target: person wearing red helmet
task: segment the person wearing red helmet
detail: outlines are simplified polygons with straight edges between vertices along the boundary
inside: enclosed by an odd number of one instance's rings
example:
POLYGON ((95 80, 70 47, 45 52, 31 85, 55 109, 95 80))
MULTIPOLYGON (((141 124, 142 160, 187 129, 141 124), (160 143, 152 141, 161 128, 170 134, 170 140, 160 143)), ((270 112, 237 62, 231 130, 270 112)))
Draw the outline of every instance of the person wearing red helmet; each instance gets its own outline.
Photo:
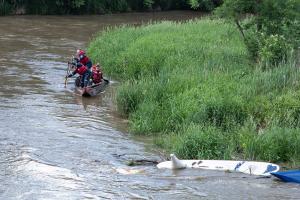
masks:
POLYGON ((89 81, 91 74, 90 70, 88 70, 88 68, 84 65, 79 62, 73 63, 71 64, 77 68, 69 75, 65 77, 71 77, 78 73, 82 77, 81 80, 81 87, 87 87, 89 83, 89 81))
POLYGON ((91 61, 86 55, 85 51, 80 49, 78 50, 77 51, 77 56, 79 60, 79 62, 85 66, 90 70, 92 66, 92 62, 91 61))
POLYGON ((92 74, 92 79, 94 84, 96 84, 100 83, 103 79, 103 75, 102 71, 100 67, 100 64, 98 63, 91 68, 92 74))

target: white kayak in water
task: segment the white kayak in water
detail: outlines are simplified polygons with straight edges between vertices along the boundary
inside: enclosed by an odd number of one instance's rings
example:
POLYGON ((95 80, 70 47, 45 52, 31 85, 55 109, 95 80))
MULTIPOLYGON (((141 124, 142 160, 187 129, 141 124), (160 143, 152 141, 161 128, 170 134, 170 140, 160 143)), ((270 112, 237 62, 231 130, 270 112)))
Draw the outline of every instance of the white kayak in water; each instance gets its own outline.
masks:
POLYGON ((167 161, 159 163, 157 167, 161 169, 178 169, 191 168, 204 169, 215 170, 232 171, 244 173, 252 175, 270 176, 270 172, 271 173, 279 171, 280 167, 278 165, 266 162, 243 161, 218 160, 180 160, 173 154, 171 154, 171 161, 167 161))

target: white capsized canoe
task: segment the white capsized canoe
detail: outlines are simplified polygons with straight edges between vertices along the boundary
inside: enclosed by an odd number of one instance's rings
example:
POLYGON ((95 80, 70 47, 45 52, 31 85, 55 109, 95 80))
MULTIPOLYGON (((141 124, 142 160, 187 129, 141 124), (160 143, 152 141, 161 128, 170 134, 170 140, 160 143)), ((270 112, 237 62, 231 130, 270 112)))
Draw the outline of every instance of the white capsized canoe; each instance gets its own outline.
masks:
POLYGON ((193 168, 204 169, 215 170, 232 171, 244 173, 252 175, 270 176, 270 173, 279 171, 280 167, 278 165, 271 163, 265 162, 243 161, 218 160, 179 160, 173 153, 169 156, 171 157, 171 161, 167 161, 159 163, 157 167, 161 169, 176 169, 193 168))

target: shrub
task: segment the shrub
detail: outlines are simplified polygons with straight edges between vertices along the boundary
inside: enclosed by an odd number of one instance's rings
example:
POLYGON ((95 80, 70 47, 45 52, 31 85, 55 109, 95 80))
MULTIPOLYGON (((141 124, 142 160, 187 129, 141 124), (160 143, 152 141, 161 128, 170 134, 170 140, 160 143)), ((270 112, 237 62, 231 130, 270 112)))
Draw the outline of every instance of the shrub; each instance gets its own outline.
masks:
POLYGON ((280 62, 286 62, 287 60, 288 53, 292 51, 292 47, 287 42, 285 38, 281 35, 271 35, 269 36, 264 36, 262 40, 260 45, 259 52, 258 52, 260 60, 262 64, 267 66, 269 65, 273 66, 277 66, 280 62))
POLYGON ((260 60, 263 64, 274 65, 278 65, 279 62, 285 61, 287 54, 291 48, 297 50, 299 46, 299 39, 300 27, 299 20, 300 14, 299 10, 300 6, 300 1, 291 0, 287 1, 277 0, 266 0, 262 1, 250 0, 227 0, 216 12, 219 16, 229 18, 236 24, 238 29, 243 37, 249 51, 255 60, 260 60), (246 15, 252 15, 251 19, 247 24, 243 24, 246 15), (262 33, 264 37, 260 37, 262 33))
POLYGON ((213 3, 215 2, 211 0, 189 0, 189 2, 192 8, 194 9, 198 9, 206 11, 211 11, 217 6, 213 3))

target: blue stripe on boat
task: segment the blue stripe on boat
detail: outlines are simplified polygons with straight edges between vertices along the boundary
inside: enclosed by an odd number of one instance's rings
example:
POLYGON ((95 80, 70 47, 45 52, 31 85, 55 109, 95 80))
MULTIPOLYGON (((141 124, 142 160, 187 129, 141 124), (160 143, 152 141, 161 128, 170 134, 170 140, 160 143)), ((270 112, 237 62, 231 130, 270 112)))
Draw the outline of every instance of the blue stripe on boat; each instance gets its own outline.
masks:
POLYGON ((266 172, 265 170, 264 175, 265 173, 269 173, 277 170, 277 166, 275 166, 271 164, 270 163, 267 167, 266 172))
POLYGON ((243 162, 239 162, 235 167, 234 170, 235 170, 239 169, 242 165, 243 163, 244 165, 245 161, 241 161, 243 162))

